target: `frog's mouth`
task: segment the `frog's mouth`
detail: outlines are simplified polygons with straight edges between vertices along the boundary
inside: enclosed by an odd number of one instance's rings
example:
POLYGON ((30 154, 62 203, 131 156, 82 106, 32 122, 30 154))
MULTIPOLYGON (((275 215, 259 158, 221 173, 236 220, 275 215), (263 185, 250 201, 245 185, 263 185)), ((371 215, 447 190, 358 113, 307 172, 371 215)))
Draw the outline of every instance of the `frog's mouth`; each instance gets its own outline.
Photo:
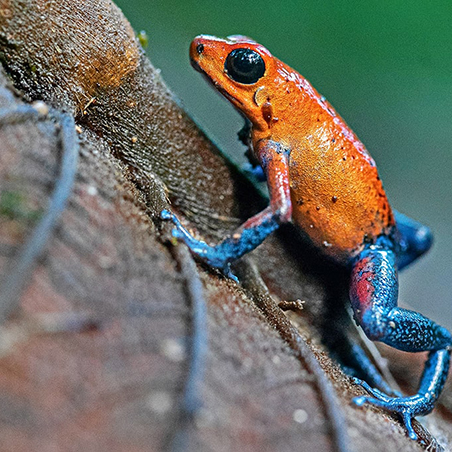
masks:
POLYGON ((240 101, 240 100, 233 96, 223 88, 219 86, 216 86, 214 82, 211 81, 211 85, 213 85, 218 92, 219 92, 232 103, 238 107, 243 106, 245 105, 240 101))
POLYGON ((214 82, 210 76, 207 73, 200 65, 196 59, 190 58, 191 65, 196 71, 202 74, 205 79, 212 87, 226 98, 232 103, 239 108, 244 105, 241 101, 232 95, 221 86, 218 82, 214 82))
POLYGON ((200 66, 198 62, 198 61, 193 58, 190 58, 190 62, 192 67, 197 71, 203 73, 205 73, 204 72, 200 66))

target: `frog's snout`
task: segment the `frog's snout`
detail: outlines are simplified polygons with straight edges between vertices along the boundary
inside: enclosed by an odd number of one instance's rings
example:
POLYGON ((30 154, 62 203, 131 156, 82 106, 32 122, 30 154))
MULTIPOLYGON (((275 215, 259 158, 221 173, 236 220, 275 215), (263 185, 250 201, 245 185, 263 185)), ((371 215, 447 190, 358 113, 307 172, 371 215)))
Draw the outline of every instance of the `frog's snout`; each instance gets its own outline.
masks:
POLYGON ((199 38, 195 38, 192 42, 190 46, 190 53, 189 51, 190 58, 190 62, 192 66, 196 71, 201 72, 202 72, 202 70, 199 64, 198 59, 202 54, 204 51, 204 45, 200 40, 199 38))

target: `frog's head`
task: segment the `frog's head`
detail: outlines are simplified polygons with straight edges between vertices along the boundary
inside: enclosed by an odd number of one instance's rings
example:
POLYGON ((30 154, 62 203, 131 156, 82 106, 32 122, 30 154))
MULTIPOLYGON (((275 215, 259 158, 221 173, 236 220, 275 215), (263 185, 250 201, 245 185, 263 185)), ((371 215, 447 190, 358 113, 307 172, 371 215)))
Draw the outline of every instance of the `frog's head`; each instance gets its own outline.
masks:
POLYGON ((190 47, 190 57, 192 65, 195 69, 204 74, 213 85, 220 92, 258 128, 262 130, 269 127, 269 113, 271 117, 271 107, 270 100, 267 95, 271 90, 274 83, 270 75, 275 73, 275 59, 266 48, 247 37, 235 35, 222 39, 207 35, 200 35, 193 40, 190 47))

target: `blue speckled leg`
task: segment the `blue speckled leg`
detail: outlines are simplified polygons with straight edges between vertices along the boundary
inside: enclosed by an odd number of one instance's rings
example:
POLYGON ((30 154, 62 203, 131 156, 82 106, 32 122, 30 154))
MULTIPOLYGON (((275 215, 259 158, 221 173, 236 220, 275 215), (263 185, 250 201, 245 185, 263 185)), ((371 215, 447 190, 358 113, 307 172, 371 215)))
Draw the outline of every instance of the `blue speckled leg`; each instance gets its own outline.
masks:
MULTIPOLYGON (((429 250, 433 241, 432 233, 428 227, 394 210, 398 231, 398 243, 399 249, 397 255, 397 266, 399 270, 403 269, 429 250)), ((365 376, 364 379, 372 386, 380 389, 387 394, 392 395, 401 395, 391 389, 389 385, 385 382, 378 371, 361 348, 356 344, 352 344, 350 352, 353 363, 353 367, 361 374, 365 376)))
POLYGON ((385 249, 384 246, 372 245, 363 251, 353 265, 351 279, 350 298, 356 320, 370 339, 383 342, 397 349, 410 352, 431 351, 428 358, 417 394, 410 397, 390 397, 358 379, 354 380, 370 392, 375 397, 359 397, 354 400, 356 404, 361 405, 367 402, 399 413, 402 417, 411 438, 416 440, 417 436, 412 427, 411 418, 429 413, 442 390, 448 373, 452 336, 447 330, 427 318, 416 312, 397 307, 398 284, 394 251, 385 249))
POLYGON ((203 241, 195 239, 174 214, 166 210, 161 212, 162 219, 169 220, 176 226, 172 233, 173 237, 184 241, 190 249, 192 253, 201 260, 211 266, 222 270, 225 275, 236 281, 238 280, 232 273, 230 269, 230 264, 232 262, 255 248, 264 241, 267 236, 279 227, 279 222, 274 217, 270 209, 268 208, 259 214, 259 222, 253 224, 249 227, 244 226, 238 231, 215 246, 211 246, 203 241))
POLYGON ((259 143, 258 154, 260 158, 260 162, 267 176, 270 199, 270 205, 261 212, 248 220, 234 233, 216 246, 211 246, 202 241, 195 239, 181 223, 174 214, 166 210, 161 212, 162 219, 171 220, 175 226, 173 236, 184 241, 188 246, 193 254, 211 266, 220 269, 227 275, 236 280, 230 269, 230 263, 251 251, 264 241, 266 237, 279 227, 281 223, 290 221, 292 209, 291 205, 289 181, 289 153, 277 143, 267 140, 259 143))
POLYGON ((433 242, 433 237, 430 228, 396 211, 394 211, 395 218, 399 234, 398 238, 399 252, 398 250, 397 263, 398 269, 400 270, 409 265, 419 257, 429 250, 433 242))
POLYGON ((372 362, 361 347, 361 346, 354 342, 350 344, 349 358, 353 367, 350 369, 345 369, 346 373, 355 377, 362 376, 367 383, 374 387, 379 389, 388 395, 401 396, 399 392, 392 389, 372 362))

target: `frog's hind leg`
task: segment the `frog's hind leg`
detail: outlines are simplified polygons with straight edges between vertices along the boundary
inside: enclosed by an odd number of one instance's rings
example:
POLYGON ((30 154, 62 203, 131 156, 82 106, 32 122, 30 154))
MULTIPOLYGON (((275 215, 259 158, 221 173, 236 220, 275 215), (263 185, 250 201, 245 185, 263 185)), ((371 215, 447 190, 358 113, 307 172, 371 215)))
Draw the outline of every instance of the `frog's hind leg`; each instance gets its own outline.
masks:
MULTIPOLYGON (((372 352, 369 348, 366 352, 358 339, 351 331, 353 326, 351 324, 352 320, 348 313, 341 305, 337 303, 337 297, 335 293, 333 304, 328 304, 321 321, 322 342, 327 346, 333 359, 338 363, 343 371, 349 376, 358 378, 364 380, 372 386, 379 389, 388 395, 401 395, 398 391, 393 389, 391 386, 394 382, 392 376, 387 373, 380 358, 377 351, 372 352), (373 356, 373 360, 367 355, 369 354, 373 356)), ((365 341, 367 346, 369 341, 365 341)))
POLYGON ((398 284, 394 252, 373 244, 365 249, 355 261, 352 268, 350 293, 351 303, 356 321, 371 340, 380 341, 400 350, 411 352, 430 351, 417 394, 409 397, 390 397, 356 379, 355 380, 371 393, 374 397, 359 397, 354 400, 356 404, 361 405, 367 402, 399 413, 405 422, 409 435, 413 439, 418 438, 411 425, 411 419, 418 415, 428 414, 432 409, 444 386, 449 368, 450 352, 452 345, 452 336, 447 330, 420 314, 397 306, 398 284))
POLYGON ((380 390, 387 395, 400 396, 400 393, 392 388, 385 380, 383 376, 360 345, 352 339, 347 338, 347 355, 346 359, 341 359, 342 368, 347 375, 365 380, 371 386, 380 390))
POLYGON ((398 254, 397 265, 400 270, 410 264, 430 249, 433 242, 433 237, 430 228, 414 220, 399 212, 394 211, 398 232, 398 238, 399 250, 398 254))

